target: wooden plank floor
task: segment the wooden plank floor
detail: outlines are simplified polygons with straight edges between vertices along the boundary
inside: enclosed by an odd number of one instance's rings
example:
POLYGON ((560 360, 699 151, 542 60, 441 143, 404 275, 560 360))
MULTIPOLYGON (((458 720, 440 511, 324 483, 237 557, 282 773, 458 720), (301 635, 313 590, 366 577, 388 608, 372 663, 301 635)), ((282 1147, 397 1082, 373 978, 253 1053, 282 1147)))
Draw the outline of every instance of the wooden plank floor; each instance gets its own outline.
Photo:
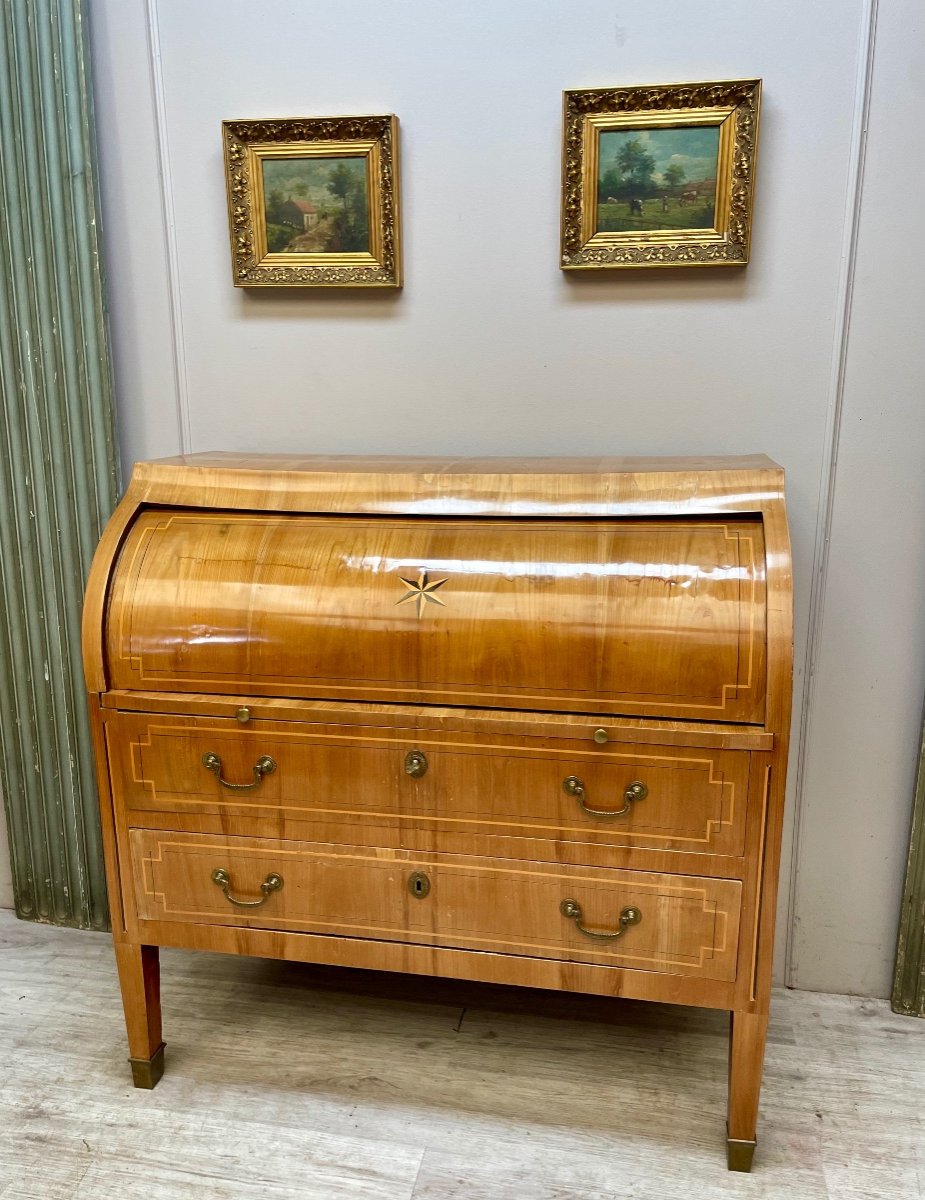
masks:
POLYGON ((728 1175, 723 1155, 727 1021, 721 1013, 168 951, 162 953, 167 1073, 154 1093, 131 1089, 110 938, 22 923, 0 912, 0 1199, 7 1200, 611 1200, 711 1200, 719 1198, 876 1200, 925 1197, 925 1021, 893 1016, 884 1001, 781 991, 775 996, 754 1174, 728 1175))

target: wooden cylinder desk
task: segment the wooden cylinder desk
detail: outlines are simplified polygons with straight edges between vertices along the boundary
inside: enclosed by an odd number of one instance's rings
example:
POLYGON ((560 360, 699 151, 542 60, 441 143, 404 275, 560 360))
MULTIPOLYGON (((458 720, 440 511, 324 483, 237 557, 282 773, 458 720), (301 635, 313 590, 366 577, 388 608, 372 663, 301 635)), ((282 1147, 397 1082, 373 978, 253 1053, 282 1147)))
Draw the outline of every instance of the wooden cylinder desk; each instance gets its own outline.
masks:
POLYGON ((135 1086, 153 1087, 163 1071, 157 947, 176 946, 721 1008, 731 1013, 727 1148, 730 1168, 751 1168, 765 1042, 791 697, 791 569, 781 470, 767 459, 460 459, 239 456, 215 453, 140 464, 101 542, 87 586, 83 648, 97 759, 115 945, 135 1086))

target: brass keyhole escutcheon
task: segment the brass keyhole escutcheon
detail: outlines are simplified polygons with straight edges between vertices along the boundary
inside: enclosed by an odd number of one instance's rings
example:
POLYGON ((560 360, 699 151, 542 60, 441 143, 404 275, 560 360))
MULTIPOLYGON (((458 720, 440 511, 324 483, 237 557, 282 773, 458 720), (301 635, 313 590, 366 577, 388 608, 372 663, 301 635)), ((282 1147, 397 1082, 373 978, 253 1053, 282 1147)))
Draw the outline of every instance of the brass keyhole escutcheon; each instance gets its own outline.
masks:
POLYGON ((424 899, 429 893, 431 889, 431 884, 428 876, 423 871, 413 871, 409 877, 408 882, 408 890, 413 897, 419 899, 424 899))
POLYGON ((405 772, 411 777, 416 779, 422 777, 426 772, 428 768, 428 762, 426 756, 422 751, 416 750, 411 750, 405 755, 404 766, 405 772))

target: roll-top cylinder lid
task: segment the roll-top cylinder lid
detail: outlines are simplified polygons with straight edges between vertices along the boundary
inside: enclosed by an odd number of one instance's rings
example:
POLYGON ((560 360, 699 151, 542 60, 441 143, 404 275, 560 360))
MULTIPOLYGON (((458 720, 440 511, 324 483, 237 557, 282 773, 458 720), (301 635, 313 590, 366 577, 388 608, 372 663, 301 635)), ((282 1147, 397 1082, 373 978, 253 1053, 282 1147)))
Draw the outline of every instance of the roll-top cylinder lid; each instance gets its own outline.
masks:
POLYGON ((336 515, 318 516, 148 508, 140 511, 126 534, 110 581, 104 635, 108 684, 111 689, 390 702, 756 723, 764 719, 766 638, 765 549, 760 516, 585 519, 435 519, 336 515))

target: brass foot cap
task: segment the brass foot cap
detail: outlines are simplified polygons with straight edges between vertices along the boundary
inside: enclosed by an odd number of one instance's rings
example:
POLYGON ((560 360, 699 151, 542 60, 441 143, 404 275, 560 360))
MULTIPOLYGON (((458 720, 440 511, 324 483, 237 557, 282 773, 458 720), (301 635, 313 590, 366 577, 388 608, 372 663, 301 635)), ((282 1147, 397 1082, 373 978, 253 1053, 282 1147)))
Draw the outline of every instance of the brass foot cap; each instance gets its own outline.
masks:
POLYGON ((128 1060, 131 1066, 134 1088, 152 1090, 164 1074, 164 1057, 165 1045, 163 1041, 150 1059, 132 1058, 128 1060))
POLYGON ((751 1172, 753 1158, 756 1146, 756 1140, 748 1140, 727 1138, 727 1166, 730 1171, 751 1172))

